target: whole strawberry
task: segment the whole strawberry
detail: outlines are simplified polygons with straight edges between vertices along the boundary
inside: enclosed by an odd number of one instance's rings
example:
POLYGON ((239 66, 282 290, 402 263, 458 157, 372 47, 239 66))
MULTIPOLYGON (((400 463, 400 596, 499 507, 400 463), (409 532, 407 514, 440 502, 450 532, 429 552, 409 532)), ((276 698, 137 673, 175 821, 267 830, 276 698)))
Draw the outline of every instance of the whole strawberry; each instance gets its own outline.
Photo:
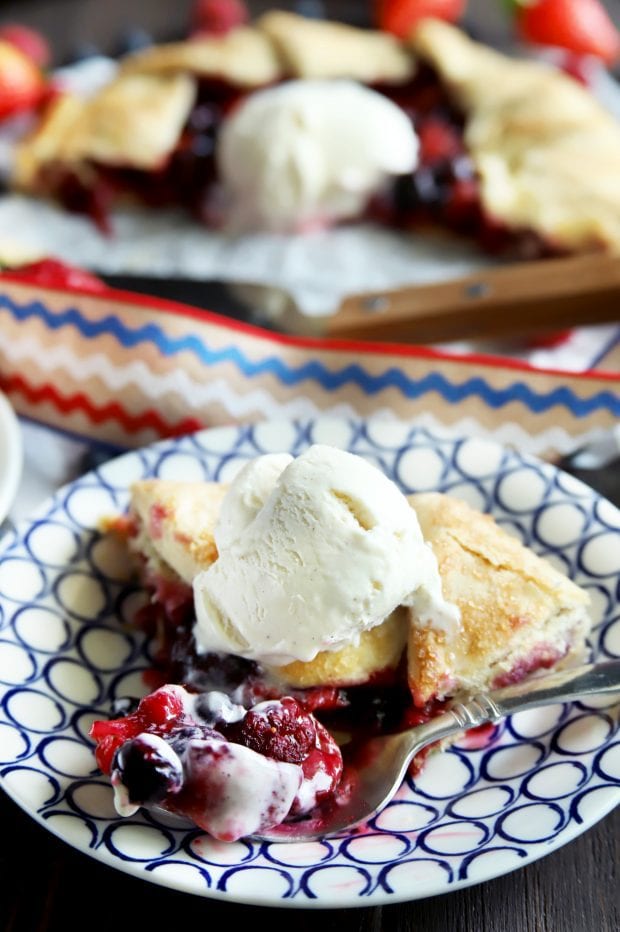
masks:
POLYGON ((12 44, 0 39, 0 120, 35 107, 42 100, 45 90, 45 82, 39 69, 30 58, 12 44))
POLYGON ((49 44, 41 33, 19 23, 6 23, 0 26, 0 39, 10 43, 20 50, 40 68, 44 69, 50 64, 51 56, 49 44))
POLYGON ((520 36, 527 41, 537 44, 559 47, 580 55, 590 55, 598 57, 607 64, 612 64, 620 54, 620 33, 599 0, 532 0, 528 2, 518 2, 516 9, 516 25, 520 36))

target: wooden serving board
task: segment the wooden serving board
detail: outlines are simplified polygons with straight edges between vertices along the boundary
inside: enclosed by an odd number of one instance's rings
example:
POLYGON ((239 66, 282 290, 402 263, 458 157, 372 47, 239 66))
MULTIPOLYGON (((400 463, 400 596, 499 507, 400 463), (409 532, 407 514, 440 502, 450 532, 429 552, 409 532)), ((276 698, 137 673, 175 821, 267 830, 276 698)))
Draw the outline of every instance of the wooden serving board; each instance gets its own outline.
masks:
POLYGON ((498 338, 580 325, 620 321, 620 256, 592 255, 534 261, 490 268, 463 278, 431 285, 410 286, 394 290, 361 294, 345 298, 337 312, 323 323, 323 336, 334 338, 349 338, 373 341, 429 343, 460 339, 498 338))

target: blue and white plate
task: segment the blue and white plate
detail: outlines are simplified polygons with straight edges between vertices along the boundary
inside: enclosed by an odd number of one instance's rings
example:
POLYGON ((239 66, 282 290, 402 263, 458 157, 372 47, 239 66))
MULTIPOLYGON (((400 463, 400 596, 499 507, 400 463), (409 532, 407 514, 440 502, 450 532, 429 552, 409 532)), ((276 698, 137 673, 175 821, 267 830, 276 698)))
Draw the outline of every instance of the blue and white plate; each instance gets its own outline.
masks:
POLYGON ((0 525, 2 523, 9 511, 15 497, 21 476, 23 456, 21 434, 18 422, 12 407, 4 394, 0 391, 0 525))
POLYGON ((501 524, 586 587, 592 596, 594 656, 602 659, 620 657, 620 512, 585 486, 550 466, 481 440, 460 439, 396 422, 321 420, 208 430, 123 456, 61 490, 7 541, 0 556, 0 771, 3 788, 34 818, 66 841, 107 864, 167 887, 229 901, 284 907, 344 907, 390 903, 444 893, 510 872, 564 845, 599 820, 620 801, 620 748, 617 707, 594 700, 515 715, 481 746, 460 745, 430 759, 421 777, 407 781, 393 802, 361 833, 309 844, 220 843, 174 819, 145 812, 126 820, 115 815, 109 782, 96 771, 87 732, 92 721, 105 714, 113 697, 144 692, 141 672, 149 666, 149 645, 132 628, 131 619, 145 596, 127 579, 124 555, 96 531, 100 519, 126 507, 129 483, 142 477, 229 480, 247 459, 268 451, 300 452, 312 442, 332 443, 362 455, 375 462, 407 492, 441 489, 493 514, 501 524))

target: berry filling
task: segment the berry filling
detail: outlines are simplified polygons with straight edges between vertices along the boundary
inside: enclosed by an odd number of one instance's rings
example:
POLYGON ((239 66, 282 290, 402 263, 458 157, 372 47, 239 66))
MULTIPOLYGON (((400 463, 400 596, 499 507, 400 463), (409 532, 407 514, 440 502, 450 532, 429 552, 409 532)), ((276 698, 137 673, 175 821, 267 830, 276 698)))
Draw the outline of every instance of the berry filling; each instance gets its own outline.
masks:
POLYGON ((524 258, 540 258, 559 254, 560 250, 531 230, 510 229, 487 214, 482 206, 476 169, 466 149, 464 137, 464 116, 453 103, 434 70, 428 65, 422 65, 410 83, 395 87, 380 86, 376 88, 395 102, 410 118, 418 136, 420 145, 418 165, 412 173, 398 177, 390 190, 371 204, 371 216, 389 225, 412 230, 429 226, 442 227, 477 241, 484 251, 493 254, 511 254, 524 258))
POLYGON ((96 721, 89 732, 96 742, 96 759, 102 771, 111 776, 117 810, 123 815, 131 815, 141 806, 157 806, 186 817, 216 838, 229 841, 267 829, 288 819, 307 815, 336 794, 343 768, 342 755, 327 729, 290 696, 261 703, 248 710, 220 692, 193 694, 178 686, 164 686, 141 700, 135 711, 112 721, 96 721))

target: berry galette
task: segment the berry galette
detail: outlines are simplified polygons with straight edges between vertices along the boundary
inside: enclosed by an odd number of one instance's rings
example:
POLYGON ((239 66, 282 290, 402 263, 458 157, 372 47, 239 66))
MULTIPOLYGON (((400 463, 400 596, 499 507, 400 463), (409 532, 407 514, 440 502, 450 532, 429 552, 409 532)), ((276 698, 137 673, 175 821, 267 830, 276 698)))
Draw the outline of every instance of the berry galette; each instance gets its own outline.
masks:
POLYGON ((126 197, 153 205, 180 205, 190 210, 210 227, 301 230, 369 217, 394 228, 417 229, 432 225, 476 240, 485 250, 533 257, 620 247, 620 126, 583 85, 551 66, 537 61, 516 60, 473 41, 455 27, 438 20, 425 20, 403 41, 388 34, 274 11, 225 33, 147 49, 125 59, 112 83, 87 100, 64 94, 53 99, 37 130, 18 149, 14 178, 15 188, 56 198, 70 210, 88 214, 105 229, 112 206, 126 197))

